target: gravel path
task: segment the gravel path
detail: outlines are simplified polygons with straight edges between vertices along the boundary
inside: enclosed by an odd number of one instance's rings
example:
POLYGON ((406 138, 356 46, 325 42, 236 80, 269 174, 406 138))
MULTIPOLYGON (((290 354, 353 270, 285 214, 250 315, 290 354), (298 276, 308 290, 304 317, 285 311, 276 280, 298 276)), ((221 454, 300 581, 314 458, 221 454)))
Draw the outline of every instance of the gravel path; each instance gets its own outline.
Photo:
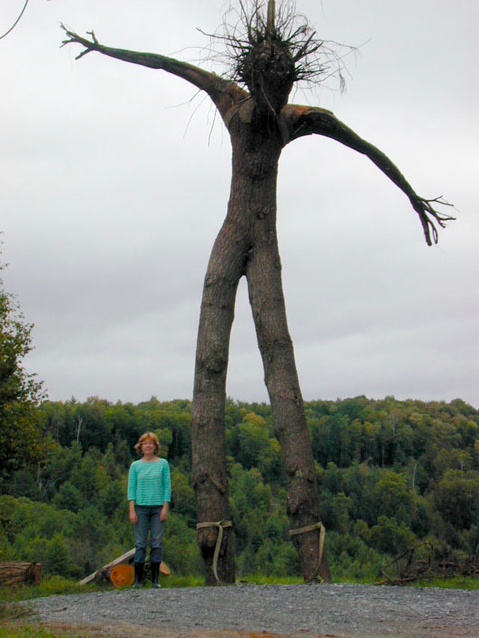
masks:
POLYGON ((230 635, 232 631, 239 635, 254 632, 294 636, 332 636, 340 638, 441 638, 465 637, 479 638, 479 592, 430 588, 421 589, 347 584, 316 585, 241 585, 225 587, 166 588, 161 590, 148 589, 99 592, 79 595, 56 596, 28 601, 40 621, 48 623, 79 625, 113 631, 117 627, 130 628, 127 632, 113 635, 143 635, 169 637, 230 635))

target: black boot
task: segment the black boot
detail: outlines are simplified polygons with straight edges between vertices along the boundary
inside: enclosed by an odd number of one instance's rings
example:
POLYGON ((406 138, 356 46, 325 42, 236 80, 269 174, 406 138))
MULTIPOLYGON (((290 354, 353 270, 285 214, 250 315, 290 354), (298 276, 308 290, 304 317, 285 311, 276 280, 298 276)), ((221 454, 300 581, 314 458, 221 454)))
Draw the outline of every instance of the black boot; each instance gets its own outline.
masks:
POLYGON ((134 588, 138 588, 142 587, 144 583, 143 579, 144 575, 144 563, 134 563, 135 577, 134 583, 133 583, 132 587, 134 588))
POLYGON ((152 587, 155 588, 161 588, 161 586, 159 582, 159 571, 160 563, 156 562, 151 562, 151 567, 152 587))

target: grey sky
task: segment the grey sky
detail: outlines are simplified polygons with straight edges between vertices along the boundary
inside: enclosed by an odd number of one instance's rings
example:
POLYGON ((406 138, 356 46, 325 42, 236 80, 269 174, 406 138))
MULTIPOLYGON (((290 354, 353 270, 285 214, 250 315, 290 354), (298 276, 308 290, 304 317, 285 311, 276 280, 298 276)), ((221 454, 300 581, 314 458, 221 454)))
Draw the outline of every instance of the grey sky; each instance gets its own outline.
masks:
MULTIPOLYGON (((211 247, 225 215, 230 175, 230 142, 209 101, 184 82, 161 72, 122 63, 93 53, 75 62, 80 47, 61 48, 60 21, 80 33, 93 29, 102 44, 166 54, 197 63, 209 41, 195 29, 214 32, 230 2, 223 0, 178 0, 174 2, 94 0, 31 0, 22 22, 0 45, 2 79, 0 168, 3 250, 5 288, 17 295, 27 320, 34 323, 34 352, 27 358, 28 369, 39 374, 52 400, 96 395, 111 401, 142 401, 155 394, 160 400, 191 397, 196 336, 203 279, 211 247)), ((289 144, 281 157, 278 195, 280 247, 289 324, 305 399, 332 399, 358 395, 449 401, 457 396, 479 408, 477 318, 479 314, 477 241, 478 233, 478 85, 477 78, 479 3, 469 0, 340 0, 297 0, 297 9, 308 16, 321 37, 361 47, 358 54, 347 57, 347 92, 341 95, 334 87, 295 93, 293 100, 327 107, 354 130, 389 155, 422 197, 444 196, 455 205, 458 219, 441 232, 439 246, 427 248, 419 221, 406 198, 368 159, 318 135, 289 144)), ((243 281, 233 330, 227 392, 241 401, 268 400, 243 281)), ((0 32, 9 28, 24 3, 19 0, 2 0, 0 11, 0 32)))

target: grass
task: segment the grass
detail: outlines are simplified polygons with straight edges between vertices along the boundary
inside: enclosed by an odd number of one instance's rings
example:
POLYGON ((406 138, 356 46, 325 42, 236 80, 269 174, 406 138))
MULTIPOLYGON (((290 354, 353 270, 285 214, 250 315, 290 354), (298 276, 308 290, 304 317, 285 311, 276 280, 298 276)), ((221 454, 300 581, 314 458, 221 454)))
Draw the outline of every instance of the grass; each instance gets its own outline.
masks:
POLYGON ((293 584, 301 584, 305 581, 300 577, 290 577, 270 576, 266 576, 259 574, 247 576, 241 578, 236 581, 240 583, 245 583, 261 585, 276 584, 286 585, 293 584))
POLYGON ((166 578, 161 578, 160 581, 162 588, 169 588, 192 587, 204 586, 204 578, 199 576, 178 576, 171 575, 166 578))
POLYGON ((101 590, 102 588, 97 585, 92 585, 80 586, 75 582, 60 576, 51 576, 44 579, 39 585, 24 585, 16 587, 0 588, 0 603, 8 603, 15 602, 58 594, 75 594, 101 590))
MULTIPOLYGON (((87 634, 81 630, 74 630, 70 631, 51 629, 29 623, 28 624, 8 623, 6 624, 0 623, 0 634, 2 638, 87 638, 87 634)), ((89 638, 93 638, 90 633, 89 638)))
POLYGON ((28 608, 14 603, 0 602, 0 624, 5 621, 9 621, 14 620, 21 618, 31 615, 31 612, 28 608))
POLYGON ((440 578, 432 578, 418 581, 412 584, 417 587, 435 587, 453 589, 479 590, 479 578, 456 576, 458 577, 440 578))
MULTIPOLYGON (((447 578, 439 577, 431 577, 411 582, 403 585, 407 587, 426 588, 438 587, 436 588, 475 590, 479 590, 479 578, 459 576, 452 576, 447 578)), ((368 577, 360 578, 354 578, 340 577, 342 578, 335 579, 334 582, 364 584, 374 585, 380 578, 372 578, 368 577)))

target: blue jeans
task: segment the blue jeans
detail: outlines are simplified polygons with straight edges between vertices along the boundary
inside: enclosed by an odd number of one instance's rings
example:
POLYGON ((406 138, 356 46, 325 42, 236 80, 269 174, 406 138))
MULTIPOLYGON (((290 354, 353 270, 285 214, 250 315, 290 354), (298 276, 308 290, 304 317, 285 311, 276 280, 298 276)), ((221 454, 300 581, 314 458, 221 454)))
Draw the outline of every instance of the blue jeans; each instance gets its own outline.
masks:
POLYGON ((142 506, 135 504, 135 509, 138 519, 137 523, 134 526, 135 552, 134 563, 144 563, 146 559, 146 552, 148 533, 150 531, 150 562, 155 562, 160 563, 162 558, 162 544, 165 522, 160 520, 161 506, 142 506))

